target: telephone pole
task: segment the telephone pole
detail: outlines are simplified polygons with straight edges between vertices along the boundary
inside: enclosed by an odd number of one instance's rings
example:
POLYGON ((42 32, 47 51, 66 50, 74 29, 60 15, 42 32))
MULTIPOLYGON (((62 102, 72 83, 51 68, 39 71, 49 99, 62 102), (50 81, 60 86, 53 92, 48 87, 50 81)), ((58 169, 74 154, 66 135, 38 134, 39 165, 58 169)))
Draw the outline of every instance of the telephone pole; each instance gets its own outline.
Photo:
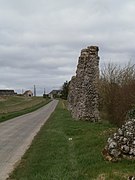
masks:
POLYGON ((47 98, 46 97, 45 87, 44 89, 43 98, 47 98))
POLYGON ((44 89, 44 94, 46 94, 45 87, 44 89))
POLYGON ((36 86, 34 84, 34 96, 36 96, 36 86))

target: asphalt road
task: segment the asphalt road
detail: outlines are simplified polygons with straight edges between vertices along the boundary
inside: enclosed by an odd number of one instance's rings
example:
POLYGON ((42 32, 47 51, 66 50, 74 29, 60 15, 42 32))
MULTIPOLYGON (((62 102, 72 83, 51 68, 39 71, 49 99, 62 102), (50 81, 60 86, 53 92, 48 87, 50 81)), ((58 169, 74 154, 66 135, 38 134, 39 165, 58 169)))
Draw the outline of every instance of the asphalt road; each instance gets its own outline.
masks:
POLYGON ((46 121, 54 110, 58 102, 58 100, 53 100, 53 101, 36 111, 19 117, 12 119, 2 123, 0 123, 0 180, 4 180, 7 179, 9 173, 11 173, 16 165, 16 163, 20 161, 21 158, 26 151, 29 147, 34 137, 40 129, 41 127, 46 121))

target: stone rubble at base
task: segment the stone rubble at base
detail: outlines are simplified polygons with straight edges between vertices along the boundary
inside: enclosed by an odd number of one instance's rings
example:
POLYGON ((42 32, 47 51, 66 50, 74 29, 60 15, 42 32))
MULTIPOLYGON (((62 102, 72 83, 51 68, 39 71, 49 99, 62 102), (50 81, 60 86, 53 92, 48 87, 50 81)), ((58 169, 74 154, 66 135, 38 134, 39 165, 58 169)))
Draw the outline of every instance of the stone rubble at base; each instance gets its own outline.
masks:
POLYGON ((98 102, 98 90, 99 70, 99 63, 98 50, 99 50, 97 46, 91 46, 84 49, 82 50, 79 59, 76 74, 76 76, 73 76, 70 82, 69 88, 68 103, 68 107, 71 112, 72 116, 76 119, 89 120, 87 121, 95 122, 99 121, 99 117, 98 102))
POLYGON ((107 143, 107 144, 104 149, 103 152, 107 152, 103 154, 105 158, 109 156, 110 156, 110 161, 116 161, 122 158, 130 159, 134 159, 135 161, 135 119, 130 119, 123 125, 122 126, 122 127, 118 129, 116 133, 114 133, 112 137, 108 138, 107 143))

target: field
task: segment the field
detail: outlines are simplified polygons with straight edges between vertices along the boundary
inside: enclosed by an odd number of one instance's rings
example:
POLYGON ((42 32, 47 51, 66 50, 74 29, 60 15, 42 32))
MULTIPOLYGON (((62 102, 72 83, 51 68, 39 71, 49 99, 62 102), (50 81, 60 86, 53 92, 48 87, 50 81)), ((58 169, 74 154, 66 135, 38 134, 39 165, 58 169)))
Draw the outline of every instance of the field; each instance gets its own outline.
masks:
POLYGON ((114 163, 105 161, 101 154, 101 152, 104 147, 106 143, 107 137, 114 131, 116 127, 106 122, 98 123, 92 123, 79 121, 75 121, 67 110, 64 102, 60 101, 60 102, 55 111, 51 116, 47 122, 35 138, 30 148, 23 157, 21 162, 10 177, 9 180, 126 180, 129 175, 135 174, 135 161, 122 160, 121 162, 114 163))
POLYGON ((46 104, 46 103, 50 101, 48 100, 47 100, 41 97, 34 97, 30 98, 21 96, 2 96, 4 97, 0 97, 0 122, 2 122, 11 118, 27 113, 35 110, 41 107, 46 104))

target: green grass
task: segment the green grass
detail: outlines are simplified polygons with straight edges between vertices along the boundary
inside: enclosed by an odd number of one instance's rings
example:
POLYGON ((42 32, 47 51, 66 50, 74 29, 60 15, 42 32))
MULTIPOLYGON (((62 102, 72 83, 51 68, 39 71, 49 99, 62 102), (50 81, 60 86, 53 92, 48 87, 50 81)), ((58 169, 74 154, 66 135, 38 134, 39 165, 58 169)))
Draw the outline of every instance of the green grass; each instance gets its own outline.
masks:
POLYGON ((18 116, 34 111, 48 103, 50 101, 49 99, 45 99, 41 97, 35 97, 29 98, 25 97, 13 96, 6 96, 8 97, 4 97, 0 98, 0 122, 2 122, 18 116))
POLYGON ((106 143, 107 138, 111 130, 116 128, 110 124, 106 122, 102 123, 93 123, 78 121, 73 120, 69 112, 65 108, 64 104, 60 100, 60 102, 55 111, 46 123, 38 134, 33 141, 32 145, 23 157, 21 162, 10 177, 10 180, 122 180, 127 179, 128 175, 135 173, 135 161, 122 160, 121 162, 113 163, 105 161, 102 156, 101 152, 104 147, 106 143), (73 140, 69 140, 70 137, 73 140))

